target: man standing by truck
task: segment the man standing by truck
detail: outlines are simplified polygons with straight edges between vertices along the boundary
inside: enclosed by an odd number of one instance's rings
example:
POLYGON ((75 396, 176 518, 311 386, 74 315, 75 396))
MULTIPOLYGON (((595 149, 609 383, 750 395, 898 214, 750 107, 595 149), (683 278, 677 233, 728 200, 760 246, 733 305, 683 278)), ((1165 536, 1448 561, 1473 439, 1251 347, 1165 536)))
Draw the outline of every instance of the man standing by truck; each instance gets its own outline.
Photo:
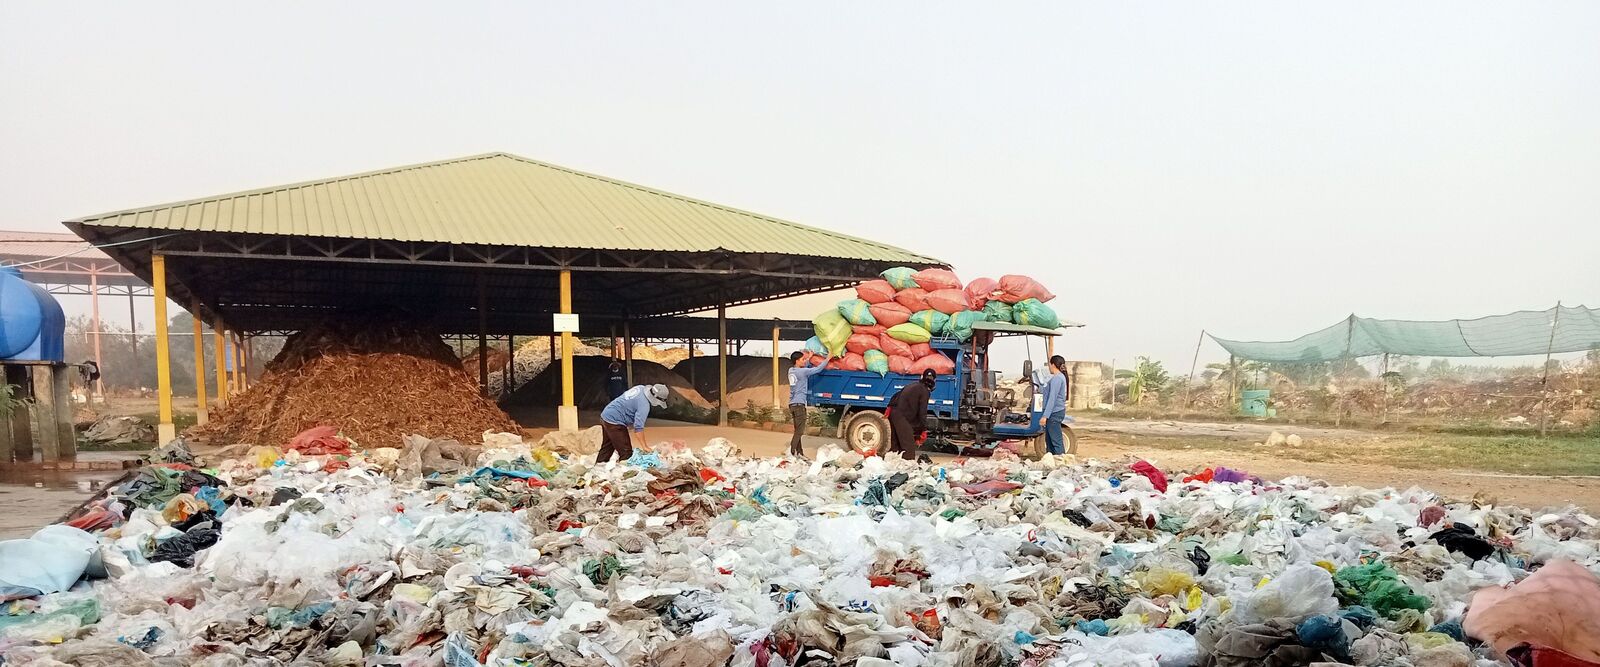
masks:
POLYGON ((923 372, 918 382, 908 384, 893 396, 887 410, 892 442, 891 451, 898 451, 905 460, 916 460, 918 456, 919 438, 926 430, 927 409, 931 391, 935 386, 937 375, 931 368, 923 372))
POLYGON ((1042 409, 1039 419, 1043 429, 1048 453, 1055 455, 1065 455, 1063 427, 1066 415, 1067 385, 1066 362, 1063 356, 1055 355, 1049 359, 1048 375, 1036 370, 1033 380, 1036 390, 1043 393, 1042 409))
POLYGON ((789 455, 804 458, 802 441, 807 419, 807 408, 810 378, 825 369, 827 362, 831 357, 831 353, 823 356, 822 362, 814 366, 809 365, 815 354, 809 350, 793 352, 790 357, 792 364, 788 374, 788 383, 791 389, 789 403, 790 416, 793 427, 793 433, 789 449, 789 455))

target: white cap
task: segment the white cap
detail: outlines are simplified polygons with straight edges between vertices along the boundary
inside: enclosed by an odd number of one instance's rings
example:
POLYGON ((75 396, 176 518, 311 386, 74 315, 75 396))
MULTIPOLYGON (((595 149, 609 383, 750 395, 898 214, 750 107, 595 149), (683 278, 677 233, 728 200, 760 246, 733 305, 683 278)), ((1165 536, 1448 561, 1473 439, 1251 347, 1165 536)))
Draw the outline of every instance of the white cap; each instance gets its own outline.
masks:
POLYGON ((657 407, 666 407, 666 400, 669 394, 668 387, 664 384, 653 384, 645 387, 645 395, 649 403, 657 407))

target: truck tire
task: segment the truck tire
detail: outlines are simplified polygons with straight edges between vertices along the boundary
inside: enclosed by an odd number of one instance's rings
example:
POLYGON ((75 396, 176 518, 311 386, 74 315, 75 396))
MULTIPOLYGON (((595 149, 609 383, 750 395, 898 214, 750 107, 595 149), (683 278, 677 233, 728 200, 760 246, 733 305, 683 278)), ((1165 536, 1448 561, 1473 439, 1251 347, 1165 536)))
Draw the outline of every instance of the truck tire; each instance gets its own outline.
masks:
POLYGON ((1070 427, 1063 425, 1063 432, 1065 449, 1067 454, 1076 455, 1078 451, 1078 446, 1075 434, 1070 427))
POLYGON ((1025 450, 1020 452, 1023 457, 1031 461, 1039 461, 1047 451, 1047 440, 1042 434, 1029 440, 1029 447, 1025 450))
POLYGON ((845 423, 843 436, 846 443, 853 450, 864 455, 870 451, 882 456, 886 452, 890 444, 890 425, 882 413, 874 410, 862 410, 851 415, 845 423))

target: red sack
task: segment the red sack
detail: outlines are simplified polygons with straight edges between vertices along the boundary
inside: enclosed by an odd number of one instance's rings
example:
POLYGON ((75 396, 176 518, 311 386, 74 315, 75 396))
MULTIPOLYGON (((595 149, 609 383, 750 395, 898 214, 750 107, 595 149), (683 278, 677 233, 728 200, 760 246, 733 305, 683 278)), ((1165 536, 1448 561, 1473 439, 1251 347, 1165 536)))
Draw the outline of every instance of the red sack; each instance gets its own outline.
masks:
POLYGON ((1002 293, 999 297, 1004 303, 1015 304, 1031 297, 1045 303, 1056 297, 1035 280, 1026 276, 1012 274, 1004 276, 997 282, 1002 293))
POLYGON ((299 451, 304 454, 311 455, 333 455, 338 454, 347 455, 351 453, 348 441, 338 435, 338 428, 334 426, 323 425, 310 428, 303 431, 293 438, 286 449, 299 451))
POLYGON ((1165 493, 1168 487, 1168 481, 1163 472, 1148 462, 1143 460, 1139 460, 1130 467, 1132 471, 1147 478, 1158 492, 1165 493))
POLYGON ((930 292, 927 297, 927 301, 930 307, 939 312, 952 315, 963 311, 970 310, 970 305, 966 293, 959 289, 944 289, 930 292))
POLYGON ((919 287, 929 292, 945 289, 953 289, 960 290, 962 285, 959 279, 953 272, 945 269, 924 269, 913 274, 913 279, 919 287))
POLYGON ((910 344, 905 343, 885 334, 880 337, 879 345, 879 349, 892 356, 900 356, 909 358, 913 357, 910 344))
POLYGON ((914 362, 909 356, 891 355, 888 360, 889 369, 891 373, 902 374, 908 374, 910 368, 914 362))
POLYGON ((861 354, 851 352, 847 353, 838 360, 840 369, 850 371, 866 371, 866 366, 864 358, 861 354))
POLYGON ((869 310, 879 324, 884 327, 891 327, 908 322, 912 312, 902 305, 893 301, 883 303, 877 303, 869 306, 869 310))
POLYGON ((919 359, 927 356, 933 353, 929 343, 918 343, 909 345, 911 352, 910 356, 914 359, 919 359))
POLYGON ((988 278, 980 278, 970 281, 964 290, 966 294, 972 310, 981 310, 999 289, 998 281, 988 278))
POLYGON ((847 341, 846 346, 847 352, 863 356, 866 351, 879 349, 879 340, 881 335, 877 336, 869 334, 862 333, 852 335, 847 341))
POLYGON ((915 360, 908 370, 908 374, 919 375, 925 371, 931 369, 937 374, 953 374, 955 369, 954 361, 944 354, 936 352, 915 360))
POLYGON ((881 335, 886 332, 887 328, 882 325, 856 325, 851 327, 853 335, 869 335, 876 336, 881 335))
POLYGON ((896 292, 887 280, 868 280, 856 286, 856 292, 859 298, 870 304, 876 304, 888 302, 893 300, 896 292))
POLYGON ((929 309, 927 301, 927 291, 919 287, 900 290, 895 296, 895 302, 904 307, 910 312, 913 313, 929 309))

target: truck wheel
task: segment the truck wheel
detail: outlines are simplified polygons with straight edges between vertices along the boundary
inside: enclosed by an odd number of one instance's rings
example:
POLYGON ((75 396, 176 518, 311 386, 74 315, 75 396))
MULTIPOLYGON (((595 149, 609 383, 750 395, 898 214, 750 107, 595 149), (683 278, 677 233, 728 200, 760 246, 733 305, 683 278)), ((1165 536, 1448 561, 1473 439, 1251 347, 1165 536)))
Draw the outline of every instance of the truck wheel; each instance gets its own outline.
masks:
POLYGON ((851 415, 844 429, 844 438, 848 446, 859 453, 865 454, 868 450, 881 455, 888 449, 890 434, 890 425, 880 411, 864 410, 851 415))
POLYGON ((1047 451, 1047 440, 1042 434, 1030 440, 1030 445, 1028 449, 1021 454, 1030 461, 1039 461, 1047 451))
POLYGON ((1070 427, 1063 425, 1063 432, 1065 448, 1067 454, 1076 455, 1078 451, 1077 441, 1075 434, 1070 427))

